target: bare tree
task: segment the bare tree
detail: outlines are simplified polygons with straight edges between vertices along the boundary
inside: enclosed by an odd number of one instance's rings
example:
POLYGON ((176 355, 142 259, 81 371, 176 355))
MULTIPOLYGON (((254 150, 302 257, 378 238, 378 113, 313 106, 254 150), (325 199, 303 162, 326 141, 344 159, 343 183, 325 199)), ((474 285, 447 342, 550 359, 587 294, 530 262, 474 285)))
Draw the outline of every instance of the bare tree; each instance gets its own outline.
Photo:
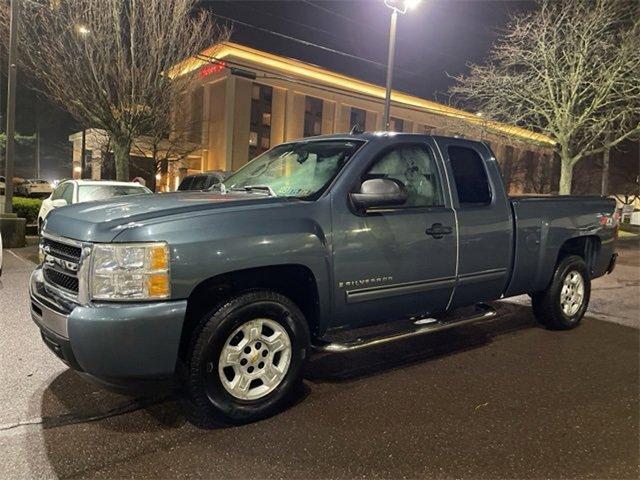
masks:
POLYGON ((491 118, 511 123, 540 132, 554 139, 561 162, 559 194, 569 194, 571 189, 573 167, 583 158, 606 151, 627 139, 640 136, 640 11, 637 1, 599 0, 569 0, 561 1, 541 0, 538 11, 513 17, 507 31, 493 47, 489 60, 485 65, 470 65, 470 75, 454 77, 458 83, 449 90, 453 98, 491 118))
MULTIPOLYGON (((153 175, 160 174, 161 184, 166 186, 168 182, 168 174, 171 166, 179 168, 188 167, 188 157, 202 148, 202 123, 200 118, 191 118, 183 108, 187 103, 180 92, 174 92, 178 94, 167 107, 164 115, 159 115, 154 121, 146 136, 136 138, 132 145, 132 153, 149 158, 153 161, 153 171, 147 172, 153 175)), ((192 92, 183 92, 187 94, 192 92)))
MULTIPOLYGON (((22 4, 24 20, 19 37, 22 62, 32 72, 45 94, 65 108, 83 125, 103 129, 107 132, 114 155, 117 180, 129 180, 129 156, 135 138, 146 135, 156 135, 158 120, 166 116, 176 97, 190 89, 197 75, 170 75, 173 66, 197 54, 205 48, 227 40, 226 30, 217 27, 208 11, 196 9, 197 0, 31 0, 22 4)), ((2 24, 8 25, 5 12, 2 24)))

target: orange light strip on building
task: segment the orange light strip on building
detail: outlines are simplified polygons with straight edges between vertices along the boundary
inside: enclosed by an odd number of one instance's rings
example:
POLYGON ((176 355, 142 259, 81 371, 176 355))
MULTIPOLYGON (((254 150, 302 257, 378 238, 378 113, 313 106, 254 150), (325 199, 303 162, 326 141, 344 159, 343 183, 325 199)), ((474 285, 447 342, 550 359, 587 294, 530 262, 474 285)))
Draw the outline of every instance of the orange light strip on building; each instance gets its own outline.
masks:
MULTIPOLYGON (((264 68, 279 71, 286 75, 302 77, 310 81, 348 90, 380 99, 385 99, 385 88, 299 61, 265 52, 230 42, 203 50, 202 57, 214 57, 218 60, 231 57, 250 62, 264 68)), ((430 113, 463 120, 476 125, 482 125, 492 130, 508 135, 547 145, 554 146, 556 142, 547 136, 515 126, 483 119, 471 113, 393 90, 391 96, 392 102, 420 108, 430 113)), ((171 75, 179 76, 189 73, 206 64, 211 63, 199 58, 192 57, 176 65, 171 75)))

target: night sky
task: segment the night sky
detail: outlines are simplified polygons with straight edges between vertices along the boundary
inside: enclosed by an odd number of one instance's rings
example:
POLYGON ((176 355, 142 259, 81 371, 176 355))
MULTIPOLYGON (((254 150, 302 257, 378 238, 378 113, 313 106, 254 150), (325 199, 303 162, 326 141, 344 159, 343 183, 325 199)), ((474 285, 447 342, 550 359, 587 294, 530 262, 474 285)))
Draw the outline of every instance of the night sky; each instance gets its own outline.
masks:
MULTIPOLYGON (((304 0, 277 1, 209 0, 201 3, 215 14, 253 25, 252 27, 217 18, 233 27, 232 41, 297 59, 382 85, 384 84, 390 12, 382 0, 346 0, 340 1, 304 0), (350 58, 268 33, 254 26, 364 58, 378 64, 350 58)), ((423 0, 419 7, 399 18, 394 88, 426 98, 446 101, 445 94, 452 81, 448 76, 465 72, 467 62, 482 62, 496 36, 506 25, 509 13, 531 9, 533 2, 448 0, 423 0)), ((17 108, 18 131, 26 135, 35 132, 38 120, 40 124, 42 177, 52 179, 69 175, 71 151, 67 136, 80 129, 68 115, 44 101, 25 86, 21 80, 17 108)), ((34 146, 20 146, 17 153, 16 174, 29 177, 34 175, 35 151, 34 146)), ((6 58, 2 67, 2 110, 6 109, 6 58)))

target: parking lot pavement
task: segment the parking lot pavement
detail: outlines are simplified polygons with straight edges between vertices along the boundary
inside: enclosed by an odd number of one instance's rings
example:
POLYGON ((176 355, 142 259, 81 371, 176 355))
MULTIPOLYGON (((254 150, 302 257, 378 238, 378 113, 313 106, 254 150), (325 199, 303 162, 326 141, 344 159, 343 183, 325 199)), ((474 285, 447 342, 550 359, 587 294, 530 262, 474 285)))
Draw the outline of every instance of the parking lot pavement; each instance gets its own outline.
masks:
POLYGON ((247 426, 206 431, 188 425, 181 412, 178 399, 154 398, 136 400, 106 392, 80 379, 47 351, 28 315, 27 278, 33 265, 9 253, 0 283, 0 308, 4 333, 0 337, 0 462, 3 478, 156 478, 179 477, 231 478, 579 478, 639 478, 639 330, 620 323, 631 323, 638 311, 638 245, 623 249, 617 273, 594 282, 594 307, 577 330, 553 333, 536 325, 527 306, 516 303, 499 302, 500 317, 487 322, 348 355, 315 356, 309 364, 305 384, 295 404, 277 416, 247 426))

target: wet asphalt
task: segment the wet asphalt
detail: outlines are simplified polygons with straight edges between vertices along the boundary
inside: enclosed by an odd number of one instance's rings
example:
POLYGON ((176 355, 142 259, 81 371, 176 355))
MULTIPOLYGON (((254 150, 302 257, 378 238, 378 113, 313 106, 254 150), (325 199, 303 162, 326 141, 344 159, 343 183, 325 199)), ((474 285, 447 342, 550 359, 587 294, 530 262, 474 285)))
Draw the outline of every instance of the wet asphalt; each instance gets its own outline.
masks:
POLYGON ((203 431, 190 425, 182 415, 179 396, 135 399, 110 393, 83 380, 64 366, 43 346, 28 315, 28 303, 24 291, 30 269, 29 250, 6 256, 5 272, 0 282, 0 316, 3 326, 0 343, 0 477, 5 478, 486 478, 639 478, 639 371, 640 253, 637 242, 626 242, 617 273, 594 282, 593 307, 579 328, 568 332, 553 332, 537 326, 524 299, 497 303, 501 315, 494 320, 356 353, 313 357, 306 374, 305 385, 289 408, 272 418, 246 426, 203 431))

